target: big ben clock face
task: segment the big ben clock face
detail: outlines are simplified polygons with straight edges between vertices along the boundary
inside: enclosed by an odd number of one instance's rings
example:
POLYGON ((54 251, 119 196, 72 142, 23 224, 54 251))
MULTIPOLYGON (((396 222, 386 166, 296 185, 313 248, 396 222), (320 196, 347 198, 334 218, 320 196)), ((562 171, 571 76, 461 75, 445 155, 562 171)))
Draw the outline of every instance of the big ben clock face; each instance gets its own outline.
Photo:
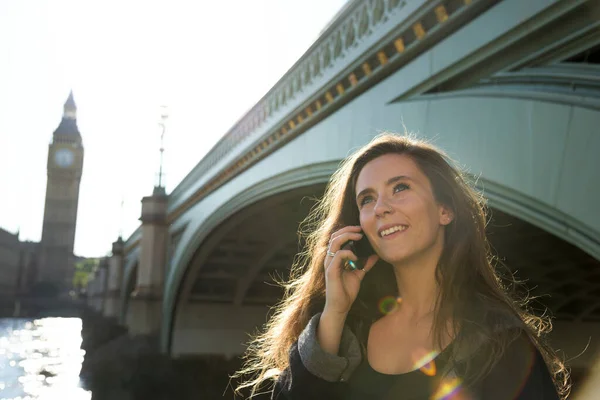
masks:
POLYGON ((71 166, 73 163, 74 159, 74 155, 72 151, 68 149, 63 148, 56 151, 54 156, 54 160, 57 165, 62 168, 66 168, 71 166))

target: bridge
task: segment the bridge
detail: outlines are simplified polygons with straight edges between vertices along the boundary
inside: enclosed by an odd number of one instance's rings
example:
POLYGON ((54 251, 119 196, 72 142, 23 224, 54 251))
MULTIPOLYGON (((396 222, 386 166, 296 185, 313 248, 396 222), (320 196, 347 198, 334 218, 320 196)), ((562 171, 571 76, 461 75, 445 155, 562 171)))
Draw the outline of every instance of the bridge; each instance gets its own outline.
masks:
POLYGON ((234 125, 169 195, 160 187, 142 201, 141 226, 126 240, 113 243, 112 253, 89 286, 90 305, 127 326, 132 334, 159 333, 163 350, 175 357, 216 354, 229 357, 242 353, 249 334, 266 321, 269 308, 282 294, 273 279, 285 276, 299 247, 297 228, 342 158, 382 131, 413 131, 446 150, 475 177, 493 212, 488 234, 498 255, 537 294, 550 294, 540 300, 556 318, 552 342, 571 358, 582 352, 591 336, 590 348, 570 363, 574 368, 587 368, 600 347, 600 134, 600 2, 588 0, 350 0, 316 41, 264 97, 234 125))

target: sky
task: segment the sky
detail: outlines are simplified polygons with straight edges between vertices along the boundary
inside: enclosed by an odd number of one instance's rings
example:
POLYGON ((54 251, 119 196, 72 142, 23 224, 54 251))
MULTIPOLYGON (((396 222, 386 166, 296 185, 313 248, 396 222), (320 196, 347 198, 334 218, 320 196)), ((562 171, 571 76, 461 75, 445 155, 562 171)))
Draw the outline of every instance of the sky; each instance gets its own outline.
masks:
POLYGON ((162 106, 166 106, 169 117, 166 123, 164 165, 166 191, 170 192, 239 118, 259 100, 312 44, 347 0, 318 0, 142 1, 126 0, 94 2, 85 0, 0 0, 0 160, 0 228, 20 233, 20 240, 40 241, 46 183, 46 167, 49 142, 62 117, 64 103, 72 89, 78 109, 77 120, 85 148, 74 253, 88 258, 106 255, 121 232, 126 239, 139 225, 142 197, 150 195, 157 178, 161 129, 159 125, 162 106))

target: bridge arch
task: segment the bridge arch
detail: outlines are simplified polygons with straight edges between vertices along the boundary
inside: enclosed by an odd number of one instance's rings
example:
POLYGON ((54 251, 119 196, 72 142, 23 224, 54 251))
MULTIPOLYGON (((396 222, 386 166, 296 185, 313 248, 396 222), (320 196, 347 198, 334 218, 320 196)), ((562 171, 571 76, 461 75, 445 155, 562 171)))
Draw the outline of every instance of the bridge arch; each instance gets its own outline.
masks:
POLYGON ((126 260, 121 286, 119 302, 119 322, 124 325, 127 323, 127 319, 129 302, 130 297, 137 283, 137 278, 139 262, 139 249, 135 249, 126 260))
POLYGON ((600 215, 596 210, 600 197, 600 160, 595 156, 600 146, 600 137, 589 128, 600 123, 600 107, 593 96, 575 103, 564 102, 564 92, 547 85, 532 91, 516 91, 505 86, 460 89, 449 92, 402 97, 411 87, 409 71, 429 71, 432 60, 430 54, 419 57, 404 70, 400 70, 301 134, 223 185, 178 217, 177 224, 188 224, 174 256, 172 267, 167 283, 163 312, 162 343, 164 351, 171 349, 173 326, 179 293, 194 281, 184 275, 196 251, 232 215, 272 196, 310 184, 324 185, 342 158, 371 139, 378 128, 391 129, 404 126, 443 149, 476 176, 477 183, 492 207, 530 223, 578 247, 600 261, 600 215))
MULTIPOLYGON (((214 250, 222 239, 242 219, 249 218, 270 203, 270 199, 277 198, 278 202, 286 198, 298 199, 298 189, 310 187, 324 187, 340 160, 335 160, 288 171, 241 191, 208 217, 203 223, 197 225, 193 233, 188 232, 188 240, 181 240, 178 249, 180 256, 173 265, 167 282, 163 307, 162 344, 165 351, 171 351, 173 347, 173 335, 176 325, 179 308, 188 301, 202 263, 214 250), (197 264, 196 268, 191 267, 195 256, 197 264), (231 220, 236 215, 236 221, 231 220)), ((540 228, 549 233, 585 249, 586 241, 573 240, 581 237, 586 238, 585 231, 573 218, 550 207, 543 201, 523 195, 511 188, 498 184, 483 177, 477 177, 477 185, 487 199, 490 207, 520 219, 540 228)), ((238 288, 233 301, 234 306, 239 307, 254 275, 276 251, 277 247, 285 246, 287 241, 283 240, 271 247, 272 253, 265 251, 262 261, 257 261, 248 273, 245 287, 238 288)), ((256 310, 257 315, 266 315, 266 310, 256 310)))
MULTIPOLYGON (((313 188, 317 186, 324 186, 337 166, 339 161, 326 163, 322 163, 288 171, 244 190, 223 205, 209 216, 203 223, 196 227, 193 233, 187 233, 188 240, 181 239, 177 250, 179 257, 174 256, 165 290, 161 336, 163 349, 170 352, 173 331, 178 307, 188 297, 195 279, 196 270, 190 271, 189 266, 195 256, 202 260, 206 258, 230 229, 236 225, 236 221, 230 220, 234 215, 239 219, 248 218, 265 206, 262 202, 271 198, 278 202, 298 196, 297 191, 303 188, 313 188)), ((237 306, 241 303, 243 295, 249 288, 245 286, 237 291, 234 301, 237 306)), ((280 248, 294 242, 288 239, 275 244, 273 248, 280 248)), ((269 257, 264 256, 254 264, 263 266, 269 257)), ((248 277, 257 273, 257 266, 248 271, 248 277)))

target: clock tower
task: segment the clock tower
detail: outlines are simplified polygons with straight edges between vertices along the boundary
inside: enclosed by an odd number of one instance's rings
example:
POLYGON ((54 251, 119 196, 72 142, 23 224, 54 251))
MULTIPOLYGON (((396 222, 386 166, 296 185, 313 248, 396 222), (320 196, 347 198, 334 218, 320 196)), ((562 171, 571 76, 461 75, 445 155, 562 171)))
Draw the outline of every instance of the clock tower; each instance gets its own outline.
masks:
POLYGON ((53 134, 52 140, 49 146, 47 166, 47 183, 41 245, 41 256, 37 279, 38 283, 45 283, 54 285, 60 292, 65 292, 71 288, 74 271, 74 257, 73 253, 76 225, 80 182, 82 173, 84 151, 81 136, 77 126, 76 117, 76 108, 72 91, 65 103, 62 120, 53 134))

